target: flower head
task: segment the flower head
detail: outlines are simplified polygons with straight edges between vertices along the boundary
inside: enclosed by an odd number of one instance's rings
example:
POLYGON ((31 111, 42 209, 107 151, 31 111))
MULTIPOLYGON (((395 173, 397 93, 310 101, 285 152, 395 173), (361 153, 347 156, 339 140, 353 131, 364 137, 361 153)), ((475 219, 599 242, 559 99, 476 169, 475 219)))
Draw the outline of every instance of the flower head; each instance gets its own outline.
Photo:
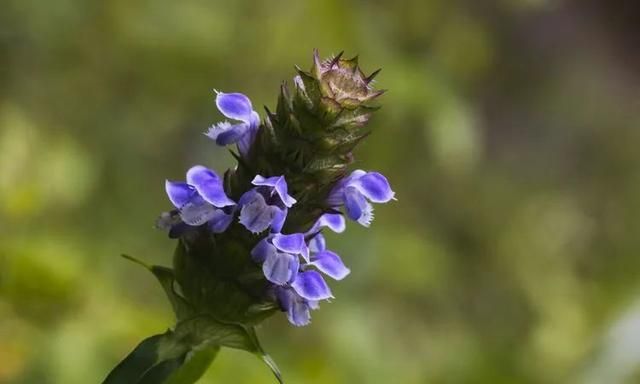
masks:
POLYGON ((236 143, 241 154, 246 157, 253 142, 260 123, 260 116, 253 110, 251 102, 248 97, 240 93, 230 93, 216 92, 216 105, 219 110, 224 116, 237 122, 233 124, 227 121, 220 122, 211 126, 205 134, 219 145, 224 146, 231 144, 236 143))
POLYGON ((362 170, 356 170, 338 184, 329 195, 328 204, 335 208, 344 206, 348 217, 358 222, 367 228, 373 220, 373 208, 370 202, 379 203, 385 203, 393 199, 395 195, 390 186, 386 178, 381 174, 377 172, 366 172, 362 170))
MULTIPOLYGON (((207 223, 212 232, 217 233, 224 232, 232 221, 235 202, 227 197, 222 185, 222 181, 215 172, 201 165, 197 165, 189 169, 186 176, 188 182, 165 181, 165 189, 169 199, 177 210, 182 223, 173 224, 178 225, 199 226, 207 223)), ((171 216, 164 215, 161 221, 167 223, 171 216)))
POLYGON ((289 235, 277 234, 271 235, 261 240, 253 249, 251 253, 255 262, 262 263, 263 272, 267 280, 277 285, 284 285, 288 283, 292 283, 297 277, 300 265, 300 256, 309 261, 309 250, 305 242, 303 234, 298 233, 289 235))
POLYGON ((240 223, 244 225, 248 230, 254 233, 259 233, 270 227, 273 232, 280 232, 285 221, 288 212, 288 208, 292 207, 296 202, 294 198, 288 194, 288 189, 284 176, 271 177, 267 178, 257 174, 251 183, 256 186, 243 194, 239 200, 240 212, 240 223))

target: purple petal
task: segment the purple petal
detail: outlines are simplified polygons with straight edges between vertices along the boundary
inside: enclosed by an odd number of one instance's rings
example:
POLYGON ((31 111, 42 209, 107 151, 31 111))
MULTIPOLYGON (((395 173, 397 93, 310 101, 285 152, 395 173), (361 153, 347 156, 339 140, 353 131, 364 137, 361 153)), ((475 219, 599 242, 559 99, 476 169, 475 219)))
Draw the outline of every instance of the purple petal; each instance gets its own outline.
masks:
POLYGON ((342 233, 346 229, 346 225, 345 220, 342 214, 336 213, 325 213, 320 217, 314 226, 314 228, 318 229, 323 227, 327 227, 334 232, 338 233, 342 233))
POLYGON ((303 326, 310 323, 310 309, 311 307, 308 302, 300 297, 289 288, 280 287, 276 293, 279 302, 282 309, 287 312, 287 315, 289 322, 296 326, 303 326))
POLYGON ((289 208, 297 202, 293 197, 288 194, 288 189, 286 181, 284 176, 280 176, 265 178, 260 175, 256 175, 251 184, 258 186, 267 186, 273 189, 272 193, 277 193, 280 199, 285 206, 289 208))
POLYGON ((353 182, 353 181, 358 179, 367 174, 367 172, 363 170, 357 169, 359 170, 354 170, 349 176, 344 179, 345 186, 347 184, 349 184, 353 182))
POLYGON ((248 97, 240 93, 228 93, 218 92, 216 98, 216 104, 218 109, 228 118, 242 121, 246 123, 250 123, 252 119, 252 113, 253 111, 251 102, 248 97))
POLYGON ((369 172, 359 177, 354 179, 347 184, 356 188, 368 199, 372 202, 379 203, 385 203, 393 199, 395 194, 391 189, 389 182, 383 175, 377 172, 369 172))
POLYGON ((276 207, 272 207, 274 213, 273 220, 271 225, 271 229, 273 233, 277 233, 281 232, 283 226, 286 220, 287 215, 288 213, 288 209, 286 208, 280 209, 276 207))
POLYGON ((209 221, 209 226, 210 230, 214 233, 223 233, 229 226, 233 220, 234 214, 232 213, 226 214, 222 209, 218 209, 213 216, 209 221))
POLYGON ((330 193, 327 199, 327 204, 332 207, 336 207, 341 206, 344 202, 344 190, 347 185, 351 183, 355 180, 365 175, 366 172, 359 170, 354 170, 349 176, 345 177, 338 182, 334 187, 330 193))
POLYGON ((291 307, 287 312, 287 317, 290 323, 296 326, 304 326, 310 324, 310 310, 308 304, 303 301, 296 300, 291 307))
POLYGON ((344 204, 344 186, 340 185, 335 187, 334 187, 330 193, 326 201, 327 205, 331 207, 338 207, 344 204))
POLYGON ((209 128, 209 130, 204 134, 208 137, 216 141, 217 144, 223 146, 238 142, 241 138, 247 134, 249 127, 246 123, 235 124, 233 125, 226 121, 217 124, 209 128))
POLYGON ((187 182, 195 187, 198 193, 208 202, 218 208, 235 205, 235 202, 227 197, 222 185, 222 181, 216 173, 205 167, 200 165, 196 165, 188 170, 187 175, 187 182))
POLYGON ((336 253, 326 250, 313 255, 311 265, 313 265, 317 268, 322 272, 336 280, 341 280, 348 275, 350 271, 343 263, 340 257, 336 253))
POLYGON ((353 220, 358 220, 362 216, 367 204, 365 197, 354 187, 346 187, 344 191, 344 201, 347 215, 353 220))
POLYGON ((244 193, 243 194, 238 201, 238 205, 240 208, 256 199, 255 195, 259 194, 254 188, 244 193))
POLYGON ((276 297, 282 310, 287 312, 291 307, 295 298, 296 294, 291 289, 287 287, 277 286, 275 291, 276 297))
POLYGON ((183 206, 180 210, 180 216, 184 222, 190 225, 195 226, 203 225, 210 220, 216 215, 217 208, 198 197, 199 198, 194 199, 183 206))
POLYGON ((302 255, 307 261, 309 257, 309 250, 305 242, 304 234, 299 233, 287 235, 279 234, 275 234, 272 240, 273 245, 281 251, 297 255, 302 255))
POLYGON ((259 123, 259 116, 254 111, 252 117, 255 121, 255 123, 251 123, 245 134, 240 138, 237 143, 238 149, 242 157, 246 158, 255 140, 258 131, 259 123))
POLYGON ((264 238, 252 249, 251 253, 253 260, 258 263, 262 263, 271 255, 277 252, 276 248, 268 242, 268 238, 264 238))
POLYGON ((321 233, 317 233, 314 237, 309 240, 308 245, 309 249, 311 253, 316 253, 322 251, 326 248, 326 241, 324 237, 321 233))
POLYGON ((245 202, 241 209, 239 221, 250 231, 254 233, 259 233, 267 229, 272 223, 274 215, 278 209, 267 205, 263 196, 253 190, 252 190, 244 194, 250 197, 248 198, 241 198, 241 201, 245 202))
POLYGON ((321 300, 328 299, 333 297, 328 286, 322 277, 317 271, 310 270, 298 274, 297 276, 291 285, 300 296, 308 300, 321 300))
POLYGON ((194 188, 186 183, 180 182, 173 182, 166 179, 165 186, 166 192, 169 198, 172 203, 176 208, 180 208, 192 199, 196 194, 196 192, 194 188))
POLYGON ((268 254, 262 266, 265 277, 271 282, 278 285, 283 285, 293 280, 297 275, 299 267, 299 261, 298 257, 287 253, 273 252, 275 253, 268 254))

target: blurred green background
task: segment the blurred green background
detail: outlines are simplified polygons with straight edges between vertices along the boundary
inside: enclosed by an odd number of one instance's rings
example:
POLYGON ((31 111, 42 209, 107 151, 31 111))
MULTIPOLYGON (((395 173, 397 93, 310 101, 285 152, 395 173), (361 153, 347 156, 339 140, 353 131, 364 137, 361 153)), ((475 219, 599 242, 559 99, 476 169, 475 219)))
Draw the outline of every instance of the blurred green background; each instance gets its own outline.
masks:
MULTIPOLYGON (((352 223, 346 233, 329 239, 353 271, 349 278, 332 286, 337 299, 313 314, 312 326, 294 329, 282 315, 271 318, 258 331, 289 383, 640 383, 640 5, 637 1, 467 0, 169 1, 4 0, 0 5, 0 383, 97 383, 142 337, 164 331, 173 318, 162 291, 149 273, 117 256, 124 252, 152 263, 169 265, 174 242, 152 227, 156 216, 170 207, 163 190, 164 178, 181 179, 186 168, 200 162, 222 171, 232 164, 230 155, 200 134, 220 117, 213 103, 213 89, 249 94, 256 106, 274 106, 280 81, 293 77, 293 64, 310 67, 313 47, 326 56, 344 50, 348 56, 359 53, 365 72, 383 68, 376 85, 389 90, 372 122, 374 133, 358 150, 356 167, 381 171, 389 177, 400 201, 377 208, 375 224, 368 231, 352 223)), ((269 370, 248 353, 225 349, 201 383, 274 383, 269 370)))

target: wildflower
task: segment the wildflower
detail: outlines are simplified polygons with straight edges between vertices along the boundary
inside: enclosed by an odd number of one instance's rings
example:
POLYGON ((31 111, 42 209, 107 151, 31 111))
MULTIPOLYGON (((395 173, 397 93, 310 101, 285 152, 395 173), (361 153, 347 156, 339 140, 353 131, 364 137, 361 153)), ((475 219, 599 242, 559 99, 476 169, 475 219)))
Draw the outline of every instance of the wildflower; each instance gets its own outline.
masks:
POLYGON ((379 203, 385 203, 393 199, 395 194, 391 189, 387 179, 381 174, 377 172, 366 172, 362 170, 355 170, 347 177, 341 181, 337 185, 330 194, 327 201, 329 205, 336 208, 344 205, 347 216, 368 228, 373 219, 373 208, 370 202, 379 203))
POLYGON ((260 354, 281 383, 281 376, 272 359, 262 351, 254 329, 279 306, 293 325, 300 326, 310 323, 311 311, 319 308, 320 301, 334 298, 324 275, 339 281, 351 273, 337 253, 328 249, 323 232, 326 228, 337 233, 345 231, 345 215, 368 227, 373 217, 372 203, 384 203, 395 197, 385 177, 378 173, 358 170, 343 178, 354 157, 353 151, 372 131, 366 124, 378 106, 373 103, 384 92, 373 87, 373 79, 379 71, 367 76, 359 68, 357 58, 343 59, 341 54, 323 62, 315 51, 313 67, 308 72, 298 68, 293 92, 283 83, 273 114, 269 109, 263 122, 255 111, 249 98, 243 94, 216 92, 215 105, 228 120, 213 125, 205 134, 221 146, 236 144, 239 151, 238 164, 225 173, 224 180, 213 171, 200 165, 188 170, 185 182, 167 181, 165 187, 174 209, 161 215, 156 225, 169 231, 169 237, 178 238, 173 258, 174 268, 147 266, 161 283, 175 311, 177 322, 170 331, 146 339, 106 377, 105 384, 137 382, 157 382, 178 369, 203 348, 233 347, 260 354), (296 198, 290 195, 284 174, 296 187, 296 198), (231 225, 237 212, 240 225, 231 225), (318 209, 326 209, 321 216, 317 215, 318 209), (287 233, 282 233, 285 221, 287 233))
POLYGON ((256 186, 242 195, 239 201, 240 210, 240 223, 244 225, 248 230, 254 233, 259 233, 270 227, 274 233, 280 232, 287 216, 288 208, 292 207, 296 202, 294 198, 288 194, 288 189, 284 176, 271 177, 267 178, 257 174, 251 183, 256 186))
POLYGON ((311 318, 310 311, 319 308, 319 304, 318 301, 305 299, 299 295, 290 287, 276 287, 276 296, 279 304, 283 311, 287 313, 287 317, 290 323, 296 326, 304 326, 309 324, 311 318))
POLYGON ((190 226, 197 226, 208 224, 212 232, 217 233, 224 232, 231 222, 233 217, 233 209, 235 202, 227 197, 222 186, 222 181, 215 172, 201 165, 196 165, 188 170, 186 177, 188 182, 177 182, 166 180, 165 185, 166 192, 172 204, 176 207, 183 222, 190 226))
POLYGON ((227 121, 220 122, 211 126, 205 134, 219 145, 224 146, 237 142, 239 152, 244 156, 246 156, 253 142, 260 123, 260 116, 253 110, 251 102, 248 97, 240 93, 230 93, 216 92, 216 105, 219 110, 225 117, 239 122, 233 124, 227 121))
POLYGON ((313 266, 325 274, 336 280, 343 280, 351 271, 346 267, 337 253, 326 249, 326 242, 322 234, 318 233, 309 241, 309 248, 311 253, 308 265, 313 266))
POLYGON ((279 234, 271 235, 261 240, 252 250, 252 256, 255 262, 262 263, 263 272, 267 280, 277 285, 282 285, 293 282, 298 275, 300 264, 299 256, 308 261, 309 259, 309 250, 305 242, 304 235, 300 233, 287 235, 279 234))

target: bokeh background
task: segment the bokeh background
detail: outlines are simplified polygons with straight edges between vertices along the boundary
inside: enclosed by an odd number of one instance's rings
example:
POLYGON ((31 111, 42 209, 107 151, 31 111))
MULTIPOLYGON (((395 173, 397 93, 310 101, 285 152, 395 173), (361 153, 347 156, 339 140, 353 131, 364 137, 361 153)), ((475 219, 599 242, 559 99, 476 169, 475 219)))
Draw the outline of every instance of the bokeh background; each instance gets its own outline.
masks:
MULTIPOLYGON (((346 55, 359 54, 365 71, 383 68, 376 85, 389 90, 372 122, 374 133, 357 151, 357 166, 384 172, 391 181, 400 201, 377 208, 375 224, 368 231, 356 225, 329 239, 354 272, 348 279, 332 287, 338 299, 315 312, 311 327, 291 328, 283 315, 273 317, 258 330, 265 345, 291 383, 640 383, 640 14, 638 1, 468 0, 169 1, 3 0, 0 4, 0 383, 97 383, 140 339, 170 327, 173 316, 160 288, 149 273, 117 256, 124 252, 156 264, 169 265, 173 242, 152 227, 158 213, 170 207, 163 190, 164 178, 181 179, 188 166, 201 162, 221 171, 231 165, 230 155, 200 134, 220 117, 213 103, 213 89, 247 93, 257 106, 274 106, 280 81, 293 77, 293 64, 309 68, 313 47, 326 56, 346 49, 346 55)), ((225 349, 201 383, 274 383, 269 370, 248 353, 225 349)))

